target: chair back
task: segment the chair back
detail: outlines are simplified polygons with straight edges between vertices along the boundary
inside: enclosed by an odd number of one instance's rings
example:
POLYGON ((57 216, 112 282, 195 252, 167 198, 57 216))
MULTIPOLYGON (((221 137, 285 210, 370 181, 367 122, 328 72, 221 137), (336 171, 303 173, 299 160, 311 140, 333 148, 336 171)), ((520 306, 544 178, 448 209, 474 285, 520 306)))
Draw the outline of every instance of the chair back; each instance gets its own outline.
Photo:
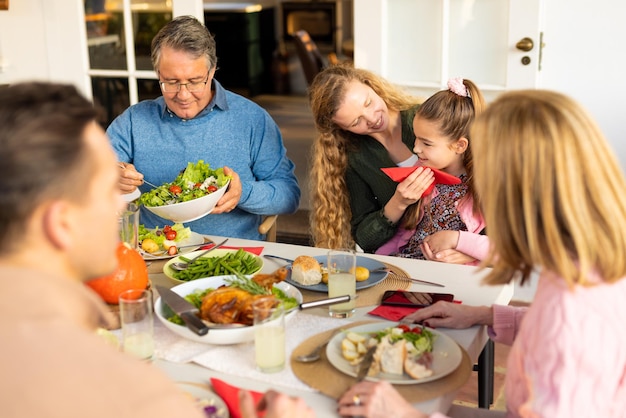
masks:
POLYGON ((310 85, 316 75, 327 65, 317 46, 310 36, 308 32, 304 30, 299 30, 291 35, 293 36, 295 42, 297 53, 303 69, 308 86, 310 85))

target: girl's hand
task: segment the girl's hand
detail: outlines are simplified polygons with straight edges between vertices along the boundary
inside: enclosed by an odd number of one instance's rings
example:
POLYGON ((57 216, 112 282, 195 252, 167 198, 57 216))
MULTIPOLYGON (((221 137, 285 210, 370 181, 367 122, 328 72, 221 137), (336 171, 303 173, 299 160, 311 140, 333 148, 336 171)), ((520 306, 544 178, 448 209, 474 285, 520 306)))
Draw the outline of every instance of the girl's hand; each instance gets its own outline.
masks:
POLYGON ((445 250, 435 253, 432 251, 427 243, 422 243, 420 246, 422 252, 427 260, 443 262, 453 264, 465 264, 476 261, 478 260, 470 256, 455 249, 449 249, 445 250))
POLYGON ((451 249, 456 249, 459 239, 460 234, 459 231, 449 230, 442 230, 428 236, 424 239, 424 243, 427 243, 432 253, 436 254, 444 250, 451 249))

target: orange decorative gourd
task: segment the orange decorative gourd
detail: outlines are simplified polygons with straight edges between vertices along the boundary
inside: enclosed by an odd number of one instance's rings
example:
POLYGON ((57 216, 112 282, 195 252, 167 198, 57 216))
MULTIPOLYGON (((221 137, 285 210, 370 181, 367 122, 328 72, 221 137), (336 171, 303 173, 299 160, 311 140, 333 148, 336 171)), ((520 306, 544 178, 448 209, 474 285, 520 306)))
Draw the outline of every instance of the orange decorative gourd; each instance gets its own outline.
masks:
POLYGON ((118 269, 110 275, 94 279, 87 282, 85 284, 98 293, 103 300, 110 304, 118 304, 119 295, 126 290, 135 289, 143 289, 147 288, 149 283, 147 267, 143 259, 139 253, 123 243, 120 243, 117 249, 118 269))

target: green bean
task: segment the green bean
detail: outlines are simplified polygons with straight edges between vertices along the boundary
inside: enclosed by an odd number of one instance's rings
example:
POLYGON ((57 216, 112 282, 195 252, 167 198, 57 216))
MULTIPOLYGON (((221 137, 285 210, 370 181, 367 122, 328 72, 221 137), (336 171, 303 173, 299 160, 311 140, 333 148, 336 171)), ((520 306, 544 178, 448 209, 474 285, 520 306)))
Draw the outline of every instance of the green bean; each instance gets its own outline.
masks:
MULTIPOLYGON (((232 274, 233 270, 240 274, 247 275, 255 273, 258 269, 257 257, 242 249, 233 252, 229 252, 222 256, 210 257, 204 257, 197 259, 187 270, 174 272, 173 277, 179 280, 186 281, 194 280, 199 278, 232 274)), ((181 256, 181 260, 188 262, 188 258, 181 256)))

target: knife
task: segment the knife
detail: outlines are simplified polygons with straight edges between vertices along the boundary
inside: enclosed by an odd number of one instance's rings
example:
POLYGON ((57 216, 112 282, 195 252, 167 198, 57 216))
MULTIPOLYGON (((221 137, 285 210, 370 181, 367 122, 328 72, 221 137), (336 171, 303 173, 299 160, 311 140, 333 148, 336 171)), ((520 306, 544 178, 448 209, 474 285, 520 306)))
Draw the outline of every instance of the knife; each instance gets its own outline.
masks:
POLYGON ((431 282, 419 279, 404 277, 396 275, 396 279, 397 278, 401 280, 407 280, 414 283, 428 285, 439 287, 445 287, 445 285, 439 283, 431 282))
POLYGON ((368 349, 363 358, 359 364, 359 368, 356 376, 357 382, 363 381, 367 376, 373 362, 375 353, 378 345, 374 345, 368 349))
POLYGON ((198 310, 196 307, 181 296, 169 289, 162 286, 156 285, 156 289, 163 300, 174 312, 182 318, 185 324, 191 331, 200 336, 206 335, 209 331, 209 329, 204 323, 196 314, 198 310))

